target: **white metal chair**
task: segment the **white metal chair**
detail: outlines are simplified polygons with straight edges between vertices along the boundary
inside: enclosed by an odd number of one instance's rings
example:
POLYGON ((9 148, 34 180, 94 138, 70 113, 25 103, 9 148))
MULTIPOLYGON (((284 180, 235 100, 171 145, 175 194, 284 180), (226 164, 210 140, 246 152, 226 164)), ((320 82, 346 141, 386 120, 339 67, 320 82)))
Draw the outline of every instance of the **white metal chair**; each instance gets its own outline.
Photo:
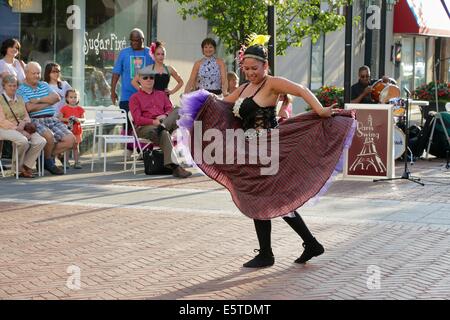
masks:
MULTIPOLYGON (((94 163, 94 158, 96 151, 96 141, 98 138, 98 144, 103 138, 104 166, 104 172, 106 172, 107 144, 113 144, 118 143, 125 144, 124 153, 124 170, 126 170, 127 158, 127 151, 126 144, 131 143, 133 144, 133 155, 136 153, 136 145, 135 141, 134 136, 122 135, 108 135, 102 134, 103 131, 96 132, 98 130, 102 130, 104 125, 125 125, 125 132, 129 131, 128 130, 127 117, 126 111, 120 109, 112 110, 103 110, 96 111, 94 129, 93 145, 91 164, 91 171, 93 171, 94 163)), ((133 165, 134 174, 136 174, 136 160, 133 156, 133 165)))
MULTIPOLYGON (((18 162, 18 158, 17 145, 14 143, 11 144, 14 146, 13 155, 11 163, 11 165, 15 164, 15 173, 16 179, 19 179, 19 173, 18 162)), ((3 169, 3 165, 1 159, 1 154, 0 157, 0 169, 2 177, 5 177, 5 174, 3 169)), ((11 167, 11 171, 13 170, 11 167)))
POLYGON ((44 176, 44 158, 45 160, 44 154, 44 150, 41 150, 41 153, 39 157, 38 158, 37 165, 38 175, 39 177, 44 176))
POLYGON ((149 145, 153 145, 153 143, 151 140, 144 138, 140 138, 138 137, 136 129, 134 125, 134 121, 130 110, 128 113, 128 115, 130 124, 131 124, 133 135, 135 139, 136 142, 137 140, 137 148, 139 152, 139 155, 142 159, 143 155, 143 150, 145 150, 149 145), (140 141, 144 141, 145 145, 143 147, 140 142, 140 141))
MULTIPOLYGON (((44 168, 44 158, 45 160, 44 154, 44 150, 42 150, 40 155, 38 158, 37 168, 39 177, 44 176, 45 169, 44 168)), ((67 152, 68 151, 64 152, 64 157, 63 164, 64 174, 68 173, 67 172, 67 152)))
MULTIPOLYGON (((37 160, 37 164, 36 164, 39 177, 44 176, 44 150, 42 150, 37 160)), ((15 167, 15 175, 17 180, 19 177, 18 159, 17 144, 13 143, 12 144, 14 147, 13 154, 13 158, 16 158, 11 162, 12 166, 14 163, 15 167)), ((1 157, 0 159, 0 168, 2 176, 2 177, 6 177, 5 176, 1 160, 1 157)), ((66 164, 66 154, 64 154, 64 163, 66 164)), ((66 173, 66 166, 65 164, 64 167, 64 173, 66 173)))
POLYGON ((16 179, 19 179, 19 170, 18 153, 17 145, 18 144, 12 143, 14 147, 13 155, 14 161, 12 161, 15 165, 15 173, 16 179))

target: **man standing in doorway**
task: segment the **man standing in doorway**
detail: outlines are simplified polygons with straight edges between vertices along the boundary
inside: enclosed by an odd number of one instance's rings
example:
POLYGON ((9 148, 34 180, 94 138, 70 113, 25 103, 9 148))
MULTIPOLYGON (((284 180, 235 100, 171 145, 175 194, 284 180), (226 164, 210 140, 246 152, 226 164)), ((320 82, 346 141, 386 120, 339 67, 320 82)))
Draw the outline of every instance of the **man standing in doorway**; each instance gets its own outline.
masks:
POLYGON ((131 82, 139 70, 151 64, 155 64, 149 53, 149 48, 144 45, 144 34, 142 30, 136 28, 131 31, 130 36, 130 46, 120 51, 119 56, 114 66, 111 84, 111 100, 114 105, 118 99, 116 88, 119 78, 121 78, 121 91, 119 103, 119 107, 128 113, 129 109, 129 100, 130 96, 138 91, 132 86, 131 82))

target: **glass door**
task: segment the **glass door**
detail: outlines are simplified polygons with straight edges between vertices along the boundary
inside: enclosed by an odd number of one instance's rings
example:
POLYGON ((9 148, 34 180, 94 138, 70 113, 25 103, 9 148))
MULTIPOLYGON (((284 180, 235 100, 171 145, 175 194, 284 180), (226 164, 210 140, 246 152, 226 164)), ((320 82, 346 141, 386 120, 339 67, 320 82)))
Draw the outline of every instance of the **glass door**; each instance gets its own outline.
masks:
POLYGON ((402 48, 400 68, 401 82, 401 87, 406 88, 410 91, 414 89, 414 38, 402 38, 402 48))
POLYGON ((422 84, 426 83, 426 41, 425 37, 415 37, 415 45, 414 78, 414 88, 416 88, 422 84))

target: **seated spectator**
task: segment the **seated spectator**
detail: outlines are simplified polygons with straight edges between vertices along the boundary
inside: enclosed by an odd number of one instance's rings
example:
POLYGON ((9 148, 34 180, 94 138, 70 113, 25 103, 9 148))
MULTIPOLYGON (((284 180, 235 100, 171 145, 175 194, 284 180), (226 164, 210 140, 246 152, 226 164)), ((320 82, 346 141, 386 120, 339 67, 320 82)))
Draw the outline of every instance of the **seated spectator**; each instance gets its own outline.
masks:
POLYGON ((279 97, 278 101, 281 102, 281 105, 278 112, 279 121, 283 121, 291 117, 292 115, 292 103, 293 99, 292 99, 291 95, 287 94, 281 94, 283 95, 279 95, 279 97))
POLYGON ((164 165, 173 170, 173 176, 183 178, 189 177, 192 173, 186 170, 180 166, 176 158, 171 139, 171 134, 177 127, 176 121, 179 117, 177 108, 175 111, 165 91, 153 90, 155 76, 155 72, 150 65, 138 71, 141 89, 131 96, 129 104, 134 122, 137 127, 136 131, 139 137, 148 139, 159 144, 164 154, 164 165))
POLYGON ((55 115, 58 115, 60 110, 65 104, 65 100, 66 92, 72 88, 68 82, 62 79, 61 74, 61 68, 59 64, 52 62, 45 65, 44 76, 44 81, 48 83, 51 89, 60 96, 60 101, 53 106, 55 110, 55 115))
POLYGON ((26 78, 19 88, 17 92, 23 99, 32 121, 36 126, 38 133, 46 139, 47 143, 44 149, 44 168, 53 174, 59 175, 63 174, 63 170, 57 167, 55 163, 54 156, 63 153, 68 150, 72 149, 75 142, 75 138, 65 124, 55 117, 55 110, 53 105, 61 100, 59 95, 52 90, 46 82, 40 81, 41 77, 41 68, 39 64, 35 62, 31 62, 26 65, 25 72, 26 78))
POLYGON ((3 77, 2 84, 4 92, 0 98, 0 139, 9 140, 17 145, 18 159, 18 166, 20 173, 20 177, 33 178, 32 168, 46 144, 46 140, 37 133, 30 129, 25 128, 27 124, 32 122, 27 112, 24 101, 21 97, 16 95, 17 90, 19 83, 17 77, 13 75, 7 75, 3 77))
POLYGON ((230 94, 234 91, 239 87, 239 79, 238 75, 234 72, 231 71, 227 73, 228 89, 228 93, 230 94))
MULTIPOLYGON (((1 78, 10 74, 15 75, 20 82, 24 81, 25 76, 24 71, 25 63, 19 59, 21 46, 18 40, 13 38, 9 38, 2 42, 0 51, 0 55, 3 57, 0 61, 0 94, 3 90, 1 83, 1 78)), ((3 147, 3 141, 0 141, 0 156, 1 158, 3 147)))

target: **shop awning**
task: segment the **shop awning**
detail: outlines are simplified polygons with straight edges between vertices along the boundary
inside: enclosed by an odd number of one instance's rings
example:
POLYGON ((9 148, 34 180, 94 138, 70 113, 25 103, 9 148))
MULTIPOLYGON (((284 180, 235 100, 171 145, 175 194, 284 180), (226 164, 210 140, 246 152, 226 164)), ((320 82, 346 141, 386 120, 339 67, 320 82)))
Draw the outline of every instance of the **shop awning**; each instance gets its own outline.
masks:
POLYGON ((401 0, 395 5, 394 12, 394 33, 411 34, 444 37, 450 37, 450 31, 449 0, 401 0))

